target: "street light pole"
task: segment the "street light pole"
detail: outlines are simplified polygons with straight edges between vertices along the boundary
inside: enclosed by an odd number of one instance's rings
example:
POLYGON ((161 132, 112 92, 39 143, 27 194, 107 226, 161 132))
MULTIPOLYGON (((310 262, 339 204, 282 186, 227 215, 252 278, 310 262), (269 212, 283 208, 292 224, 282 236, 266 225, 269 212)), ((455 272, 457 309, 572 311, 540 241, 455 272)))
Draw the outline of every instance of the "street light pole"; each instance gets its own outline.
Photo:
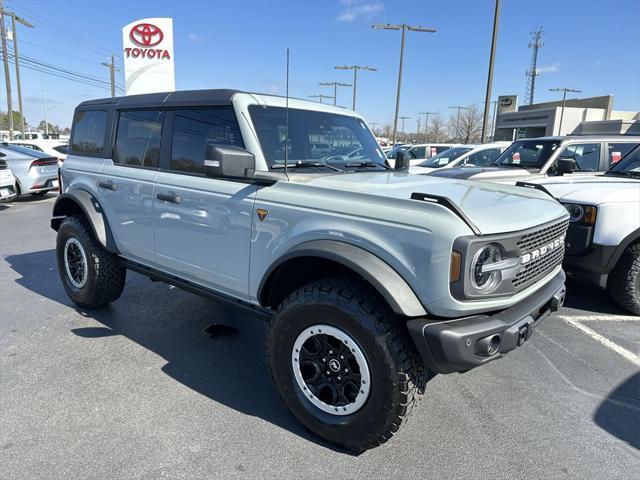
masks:
POLYGON ((491 97, 495 54, 498 32, 501 0, 496 0, 495 6, 493 30, 490 54, 489 67, 486 91, 481 137, 481 143, 485 143, 488 124, 490 103, 491 97))
POLYGON ((459 133, 459 127, 460 111, 463 110, 467 110, 471 109, 469 107, 461 106, 450 106, 449 108, 453 109, 457 109, 456 120, 456 124, 455 131, 456 139, 458 139, 459 133))
POLYGON ((334 88, 334 97, 333 95, 334 102, 334 106, 336 105, 337 93, 337 87, 339 86, 348 87, 353 86, 350 84, 342 83, 334 81, 335 82, 323 82, 319 83, 319 85, 324 86, 333 86, 334 88))
POLYGON ((577 93, 581 93, 582 91, 574 89, 568 88, 551 88, 553 89, 549 89, 549 91, 558 92, 562 91, 563 93, 561 108, 561 114, 558 135, 561 135, 562 133, 563 114, 564 114, 566 96, 567 92, 577 93))
POLYGON ((435 114, 435 112, 419 112, 419 115, 425 115, 425 124, 424 129, 425 135, 425 139, 428 132, 428 124, 429 116, 435 114))
POLYGON ((398 118, 399 118, 400 99, 403 65, 403 61, 405 42, 405 35, 407 30, 420 32, 435 33, 437 29, 430 28, 426 28, 419 26, 413 26, 405 24, 398 25, 382 24, 372 25, 372 29, 395 30, 402 30, 398 78, 395 113, 392 140, 392 144, 395 144, 396 135, 398 118))
POLYGON ((9 140, 13 140, 13 133, 14 127, 13 120, 11 84, 7 48, 7 42, 4 18, 4 5, 2 0, 0 0, 0 32, 3 56, 4 71, 5 75, 7 100, 7 109, 9 133, 9 140))
POLYGON ((353 91, 352 110, 356 110, 356 100, 357 78, 357 74, 358 70, 377 71, 377 68, 370 67, 366 66, 354 65, 349 66, 345 65, 346 66, 335 66, 334 69, 347 70, 353 70, 354 74, 353 79, 353 91))

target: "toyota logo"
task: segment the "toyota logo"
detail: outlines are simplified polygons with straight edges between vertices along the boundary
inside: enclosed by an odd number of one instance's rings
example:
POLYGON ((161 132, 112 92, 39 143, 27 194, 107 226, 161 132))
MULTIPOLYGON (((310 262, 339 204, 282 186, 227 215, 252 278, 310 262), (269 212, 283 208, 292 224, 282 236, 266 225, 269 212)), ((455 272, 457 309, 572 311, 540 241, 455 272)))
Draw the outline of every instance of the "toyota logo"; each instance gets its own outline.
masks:
POLYGON ((147 23, 142 23, 134 26, 130 32, 130 38, 132 42, 142 47, 151 47, 159 44, 163 39, 163 33, 157 26, 147 23))

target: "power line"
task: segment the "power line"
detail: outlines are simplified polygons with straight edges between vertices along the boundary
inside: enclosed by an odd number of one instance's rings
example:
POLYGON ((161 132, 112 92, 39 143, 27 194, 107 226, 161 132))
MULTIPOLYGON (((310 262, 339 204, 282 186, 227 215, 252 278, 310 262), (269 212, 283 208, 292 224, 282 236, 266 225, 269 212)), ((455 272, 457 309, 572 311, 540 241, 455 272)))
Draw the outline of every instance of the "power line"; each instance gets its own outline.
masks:
POLYGON ((21 39, 21 43, 27 44, 45 50, 77 60, 94 65, 97 63, 95 61, 80 57, 58 50, 21 39))
POLYGON ((25 7, 21 3, 19 6, 12 3, 10 6, 13 10, 20 12, 24 12, 25 16, 33 17, 37 19, 38 26, 46 30, 48 30, 56 34, 56 36, 74 44, 75 47, 83 47, 87 49, 92 50, 104 56, 109 54, 109 52, 103 49, 96 44, 81 36, 73 33, 69 31, 69 26, 60 25, 50 20, 46 17, 25 7))

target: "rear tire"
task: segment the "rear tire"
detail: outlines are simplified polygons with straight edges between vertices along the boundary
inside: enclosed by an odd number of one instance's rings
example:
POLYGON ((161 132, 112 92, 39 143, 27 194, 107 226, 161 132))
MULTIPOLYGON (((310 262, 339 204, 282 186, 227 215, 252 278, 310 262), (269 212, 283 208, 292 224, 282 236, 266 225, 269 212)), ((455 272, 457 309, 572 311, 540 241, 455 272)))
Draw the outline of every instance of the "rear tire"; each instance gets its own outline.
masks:
POLYGON ((87 308, 94 308, 103 306, 119 298, 123 290, 126 277, 126 269, 119 265, 117 256, 105 250, 94 237, 92 230, 87 221, 84 217, 69 216, 64 219, 58 230, 56 250, 58 270, 64 287, 68 295, 77 305, 87 308))
POLYGON ((615 302, 623 308, 636 315, 640 315, 640 241, 630 246, 625 250, 614 268, 609 275, 607 283, 607 290, 615 302))
POLYGON ((358 280, 339 278, 319 280, 301 288, 289 295, 279 307, 272 321, 266 343, 267 358, 273 380, 282 400, 296 417, 308 430, 335 445, 357 452, 378 446, 391 438, 411 412, 424 391, 428 372, 407 333, 388 306, 371 287, 358 280), (349 369, 355 376, 355 391, 353 377, 339 376, 349 369), (318 352, 310 361, 310 352, 318 352), (305 339, 314 344, 308 347, 305 339))

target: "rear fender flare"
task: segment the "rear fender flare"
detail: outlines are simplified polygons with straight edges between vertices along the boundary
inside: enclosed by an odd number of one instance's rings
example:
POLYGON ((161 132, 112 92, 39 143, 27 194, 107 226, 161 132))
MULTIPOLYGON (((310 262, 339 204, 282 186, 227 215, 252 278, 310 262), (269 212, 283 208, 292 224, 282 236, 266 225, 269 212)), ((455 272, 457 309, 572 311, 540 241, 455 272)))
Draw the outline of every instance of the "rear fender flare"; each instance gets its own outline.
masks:
POLYGON ((108 251, 114 253, 119 253, 105 214, 97 199, 88 191, 79 189, 75 189, 67 192, 59 196, 54 205, 51 223, 51 228, 57 231, 65 217, 82 212, 91 226, 94 236, 103 247, 108 251))

